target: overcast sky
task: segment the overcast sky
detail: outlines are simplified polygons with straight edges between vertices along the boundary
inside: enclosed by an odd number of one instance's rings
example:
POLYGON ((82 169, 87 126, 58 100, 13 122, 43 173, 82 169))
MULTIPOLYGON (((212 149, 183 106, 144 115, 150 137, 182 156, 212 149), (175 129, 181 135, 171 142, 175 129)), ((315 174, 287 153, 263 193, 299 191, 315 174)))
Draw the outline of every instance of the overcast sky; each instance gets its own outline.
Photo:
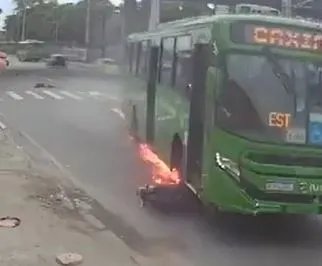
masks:
MULTIPOLYGON (((12 3, 14 1, 10 0, 0 0, 0 7, 3 11, 3 13, 0 17, 0 26, 2 29, 4 19, 6 15, 10 14, 12 11, 14 7, 12 3)), ((77 0, 60 0, 57 2, 62 3, 67 3, 71 2, 75 3, 79 1, 77 0)), ((120 2, 120 0, 110 0, 111 2, 115 4, 119 4, 120 2)))

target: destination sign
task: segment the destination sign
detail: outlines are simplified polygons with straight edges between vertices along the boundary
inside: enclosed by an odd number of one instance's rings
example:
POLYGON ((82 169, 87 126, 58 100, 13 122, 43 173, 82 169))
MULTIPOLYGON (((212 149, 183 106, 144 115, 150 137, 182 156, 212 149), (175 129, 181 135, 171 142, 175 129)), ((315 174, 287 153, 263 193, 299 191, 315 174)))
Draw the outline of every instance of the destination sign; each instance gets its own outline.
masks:
POLYGON ((273 46, 303 50, 307 50, 319 52, 322 52, 322 31, 296 29, 293 27, 288 27, 280 26, 282 27, 273 26, 270 24, 263 24, 259 25, 253 24, 247 24, 240 23, 236 24, 233 24, 231 30, 231 38, 234 43, 248 44, 269 45, 273 46))

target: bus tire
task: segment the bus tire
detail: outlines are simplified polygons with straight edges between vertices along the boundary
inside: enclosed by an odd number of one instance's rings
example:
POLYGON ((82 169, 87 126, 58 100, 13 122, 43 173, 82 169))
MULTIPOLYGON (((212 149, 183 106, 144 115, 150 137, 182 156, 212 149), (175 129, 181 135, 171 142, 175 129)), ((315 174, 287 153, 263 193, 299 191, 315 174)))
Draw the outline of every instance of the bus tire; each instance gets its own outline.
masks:
POLYGON ((183 143, 178 133, 175 133, 172 139, 171 145, 170 160, 170 167, 171 169, 175 169, 180 172, 181 172, 182 163, 183 153, 183 143))
POLYGON ((135 141, 139 141, 139 133, 137 114, 137 110, 136 105, 132 105, 131 115, 130 126, 130 133, 132 137, 133 137, 135 141))

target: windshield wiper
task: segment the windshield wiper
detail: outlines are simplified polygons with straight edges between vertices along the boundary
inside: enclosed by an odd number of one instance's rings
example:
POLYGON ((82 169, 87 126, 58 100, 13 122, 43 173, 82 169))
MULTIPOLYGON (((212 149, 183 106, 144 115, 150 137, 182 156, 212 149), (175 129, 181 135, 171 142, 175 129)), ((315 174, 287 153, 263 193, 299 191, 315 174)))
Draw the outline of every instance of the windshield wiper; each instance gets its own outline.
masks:
POLYGON ((292 77, 289 76, 283 69, 269 47, 265 46, 262 50, 267 59, 268 63, 271 65, 274 76, 280 80, 283 87, 287 94, 292 96, 294 101, 294 114, 296 114, 297 108, 297 97, 295 88, 294 83, 294 77, 295 75, 293 69, 292 72, 292 77))

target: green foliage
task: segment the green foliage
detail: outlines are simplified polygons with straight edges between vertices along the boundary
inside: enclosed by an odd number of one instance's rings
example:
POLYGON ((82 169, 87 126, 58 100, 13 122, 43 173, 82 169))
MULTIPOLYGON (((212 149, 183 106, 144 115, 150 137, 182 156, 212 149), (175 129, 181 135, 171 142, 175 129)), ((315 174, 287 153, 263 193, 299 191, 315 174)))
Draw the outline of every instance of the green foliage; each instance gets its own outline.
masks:
MULTIPOLYGON (((86 9, 87 5, 85 0, 83 0, 76 4, 58 4, 57 1, 41 0, 13 0, 16 7, 15 9, 15 13, 6 17, 4 29, 7 33, 7 40, 19 40, 20 38, 22 26, 23 14, 26 9, 26 39, 35 39, 50 42, 55 42, 57 39, 60 42, 76 42, 83 45, 85 33, 86 9)), ((92 16, 92 24, 98 23, 95 21, 104 15, 106 20, 113 14, 113 7, 108 0, 92 0, 92 6, 91 10, 92 16)))
MULTIPOLYGON (((16 7, 15 13, 6 17, 5 22, 4 30, 6 30, 8 40, 20 40, 24 12, 26 11, 26 39, 35 39, 50 42, 55 42, 57 41, 65 43, 75 42, 79 44, 84 44, 87 0, 81 0, 76 4, 58 4, 58 1, 48 0, 12 0, 16 7)), ((148 30, 148 26, 151 0, 142 0, 140 4, 133 0, 125 0, 123 5, 120 8, 120 14, 125 17, 125 26, 124 31, 126 34, 148 30)), ((197 1, 183 1, 183 4, 177 1, 173 3, 169 2, 161 5, 161 11, 160 22, 164 22, 202 14, 210 12, 205 6, 197 1)), ((108 20, 112 15, 115 9, 109 0, 91 0, 91 40, 97 43, 103 43, 103 39, 102 34, 105 29, 104 22, 108 20)))

